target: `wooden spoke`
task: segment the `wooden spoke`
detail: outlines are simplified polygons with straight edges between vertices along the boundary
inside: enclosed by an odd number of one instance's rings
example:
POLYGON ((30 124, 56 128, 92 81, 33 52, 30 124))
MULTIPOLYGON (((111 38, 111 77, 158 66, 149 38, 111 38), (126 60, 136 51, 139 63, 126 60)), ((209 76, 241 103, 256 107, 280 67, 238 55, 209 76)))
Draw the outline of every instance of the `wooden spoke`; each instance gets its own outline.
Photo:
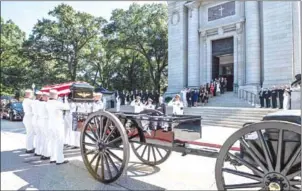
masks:
POLYGON ((145 145, 144 149, 141 155, 142 159, 144 155, 147 148, 147 145, 145 145))
POLYGON ((265 161, 265 157, 264 159, 263 154, 260 153, 258 149, 254 146, 254 144, 250 141, 245 140, 248 145, 253 152, 254 150, 254 154, 255 153, 258 158, 259 156, 259 159, 263 164, 267 163, 265 161))
POLYGON ((113 139, 115 140, 111 140, 111 141, 106 144, 109 145, 110 145, 117 142, 122 140, 121 136, 118 136, 120 137, 113 139))
POLYGON ((106 144, 108 140, 116 129, 117 129, 115 126, 107 136, 104 141, 106 144))
POLYGON ((298 171, 293 173, 286 176, 288 180, 291 180, 296 177, 299 176, 301 177, 301 170, 298 171))
POLYGON ((239 184, 229 185, 225 185, 225 188, 228 189, 237 189, 250 188, 254 188, 261 187, 262 189, 263 185, 264 184, 257 182, 259 183, 249 183, 239 184))
POLYGON ((96 153, 95 152, 95 150, 90 150, 84 154, 86 155, 86 156, 90 154, 96 153))
POLYGON ((134 149, 137 150, 143 146, 143 144, 140 145, 136 148, 134 149))
POLYGON ((93 117, 94 123, 96 126, 96 130, 95 134, 96 134, 98 141, 99 139, 99 133, 100 127, 98 121, 97 122, 98 117, 95 117, 94 119, 93 117))
POLYGON ((223 168, 222 171, 225 172, 239 176, 255 180, 260 181, 262 180, 262 177, 256 176, 248 173, 242 172, 235 170, 234 170, 227 168, 223 168))
POLYGON ((106 168, 109 174, 109 178, 112 179, 112 174, 109 164, 108 159, 106 155, 103 155, 104 161, 105 159, 106 168))
POLYGON ((104 152, 106 153, 104 153, 109 160, 109 161, 112 165, 117 173, 118 171, 118 169, 114 162, 108 153, 104 152))
POLYGON ((120 162, 122 162, 122 159, 109 150, 105 150, 109 153, 108 154, 112 156, 120 162))
POLYGON ((91 166, 92 164, 96 158, 99 154, 100 153, 96 153, 93 157, 91 161, 89 163, 91 166))
POLYGON ((261 167, 265 174, 266 172, 267 174, 268 170, 259 159, 253 151, 254 150, 251 150, 244 140, 241 138, 239 140, 241 144, 252 157, 257 164, 258 165, 261 167))
POLYGON ((159 154, 162 159, 163 157, 161 153, 157 147, 155 147, 155 148, 159 154))
POLYGON ((280 172, 281 170, 281 163, 282 155, 281 157, 282 153, 283 137, 283 133, 284 133, 283 129, 280 129, 279 132, 278 142, 277 157, 276 166, 275 170, 276 172, 280 172))
POLYGON ((265 156, 266 162, 268 166, 268 170, 271 172, 272 171, 274 171, 272 164, 272 160, 271 162, 272 157, 270 156, 272 156, 270 151, 265 141, 262 133, 261 130, 258 130, 257 132, 259 140, 260 140, 263 150, 265 156))
POLYGON ((291 187, 292 186, 297 185, 301 185, 301 180, 293 180, 291 181, 290 182, 291 187))
POLYGON ((111 123, 111 122, 107 117, 106 122, 102 136, 102 140, 104 140, 106 133, 108 128, 111 123))
POLYGON ((97 141, 98 139, 98 137, 91 126, 90 122, 89 124, 88 124, 90 129, 94 136, 97 141))
POLYGON ((95 139, 90 135, 86 132, 84 134, 91 140, 94 142, 98 141, 95 139))
POLYGON ((97 173, 98 172, 99 162, 100 164, 101 155, 98 155, 97 161, 95 167, 94 171, 97 173))
POLYGON ((101 175, 101 179, 104 180, 105 180, 105 173, 104 160, 104 156, 102 153, 101 157, 102 161, 101 159, 101 172, 102 170, 101 175))
POLYGON ((300 188, 296 186, 291 186, 290 189, 291 190, 297 191, 295 190, 300 191, 301 188, 300 188))
POLYGON ((294 162, 301 153, 301 146, 299 146, 296 150, 292 157, 291 158, 288 162, 285 167, 282 171, 281 174, 282 174, 286 176, 288 172, 292 166, 294 162))
POLYGON ((258 169, 247 162, 245 160, 238 157, 230 153, 228 153, 229 156, 236 159, 238 161, 243 165, 250 169, 251 170, 257 173, 259 176, 263 176, 265 174, 258 169))
POLYGON ((154 162, 158 161, 156 160, 156 156, 154 147, 151 147, 152 149, 154 160, 154 162))
POLYGON ((93 147, 97 147, 96 144, 83 142, 84 145, 93 147))
POLYGON ((146 160, 150 161, 150 146, 148 146, 148 159, 146 160))

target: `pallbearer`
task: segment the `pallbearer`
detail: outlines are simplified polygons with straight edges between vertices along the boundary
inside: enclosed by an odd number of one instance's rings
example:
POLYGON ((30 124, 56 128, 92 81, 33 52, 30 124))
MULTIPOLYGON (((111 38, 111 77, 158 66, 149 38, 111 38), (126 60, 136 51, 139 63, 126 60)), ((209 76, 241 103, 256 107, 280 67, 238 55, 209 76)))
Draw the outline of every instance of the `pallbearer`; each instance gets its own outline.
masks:
POLYGON ((40 104, 39 107, 39 118, 38 122, 39 128, 41 132, 41 150, 42 148, 41 155, 41 160, 46 160, 50 159, 50 148, 51 148, 49 135, 50 133, 49 127, 48 124, 48 115, 46 107, 47 100, 48 102, 49 94, 45 92, 42 95, 42 99, 40 104))
POLYGON ((183 115, 184 111, 183 108, 183 106, 184 108, 183 103, 180 99, 180 95, 178 93, 171 101, 168 105, 171 106, 173 106, 173 114, 176 115, 183 115))
POLYGON ((116 106, 118 113, 120 110, 121 103, 121 99, 119 95, 119 94, 117 94, 116 99, 116 106))
POLYGON ((101 99, 102 99, 102 94, 100 93, 94 93, 94 101, 92 105, 93 109, 92 108, 93 112, 94 112, 104 109, 104 107, 103 103, 101 99))
POLYGON ((270 108, 271 95, 271 91, 268 89, 267 88, 264 92, 264 96, 266 103, 266 108, 270 108))
POLYGON ((34 132, 32 124, 33 113, 32 112, 32 106, 33 100, 31 99, 33 94, 32 90, 28 89, 25 92, 25 97, 22 103, 23 108, 24 112, 23 123, 25 127, 26 131, 26 153, 34 153, 33 140, 34 142, 34 132))
POLYGON ((41 156, 41 151, 40 134, 40 130, 38 124, 39 114, 38 110, 40 102, 40 100, 42 96, 42 92, 38 91, 36 94, 36 98, 33 102, 32 107, 33 118, 32 119, 32 123, 34 131, 34 142, 35 152, 35 156, 41 156))
POLYGON ((63 111, 65 110, 69 110, 69 106, 67 103, 67 99, 65 96, 65 103, 58 101, 58 92, 55 90, 51 90, 50 93, 50 98, 46 105, 47 110, 48 114, 48 125, 51 129, 52 130, 51 141, 52 148, 50 161, 51 163, 55 163, 58 165, 63 164, 68 162, 68 161, 64 159, 63 148, 65 135, 64 130, 64 126, 63 111))

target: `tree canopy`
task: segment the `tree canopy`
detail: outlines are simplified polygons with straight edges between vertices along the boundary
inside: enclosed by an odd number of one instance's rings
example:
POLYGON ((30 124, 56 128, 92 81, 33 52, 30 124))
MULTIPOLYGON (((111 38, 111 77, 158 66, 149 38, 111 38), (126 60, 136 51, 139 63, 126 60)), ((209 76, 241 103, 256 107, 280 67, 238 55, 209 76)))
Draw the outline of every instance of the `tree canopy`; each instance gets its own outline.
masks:
POLYGON ((36 84, 40 87, 49 84, 59 83, 67 81, 84 80, 96 86, 98 84, 110 89, 124 90, 145 89, 153 89, 160 90, 162 84, 166 81, 167 75, 167 60, 168 56, 167 43, 167 7, 162 4, 150 4, 144 5, 132 4, 128 10, 117 9, 113 10, 111 18, 108 22, 103 17, 96 17, 90 14, 74 10, 70 5, 62 4, 49 11, 49 19, 42 18, 35 24, 28 39, 25 39, 25 33, 15 24, 9 20, 5 22, 1 17, 1 92, 12 93, 16 90, 29 88, 32 83, 36 84))

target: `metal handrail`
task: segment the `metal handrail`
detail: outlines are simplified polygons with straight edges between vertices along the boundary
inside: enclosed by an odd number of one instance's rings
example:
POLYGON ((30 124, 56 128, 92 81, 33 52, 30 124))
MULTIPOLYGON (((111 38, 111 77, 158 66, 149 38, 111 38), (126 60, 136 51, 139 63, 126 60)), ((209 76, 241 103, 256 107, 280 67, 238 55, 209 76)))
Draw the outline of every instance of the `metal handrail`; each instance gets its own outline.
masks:
POLYGON ((241 99, 245 100, 246 101, 250 104, 254 106, 259 105, 260 101, 260 100, 257 94, 254 93, 243 89, 239 89, 238 93, 238 97, 241 99))

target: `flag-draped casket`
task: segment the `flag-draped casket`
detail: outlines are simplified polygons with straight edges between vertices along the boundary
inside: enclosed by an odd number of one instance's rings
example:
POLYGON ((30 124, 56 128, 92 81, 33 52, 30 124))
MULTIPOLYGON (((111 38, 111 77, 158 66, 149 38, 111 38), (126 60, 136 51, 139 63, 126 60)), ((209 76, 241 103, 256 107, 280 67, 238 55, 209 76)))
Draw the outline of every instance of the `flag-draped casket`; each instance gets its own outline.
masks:
POLYGON ((51 85, 44 86, 40 91, 43 92, 48 92, 52 89, 57 90, 60 97, 67 96, 74 101, 92 101, 93 99, 93 97, 94 87, 85 82, 68 82, 66 83, 51 85))

